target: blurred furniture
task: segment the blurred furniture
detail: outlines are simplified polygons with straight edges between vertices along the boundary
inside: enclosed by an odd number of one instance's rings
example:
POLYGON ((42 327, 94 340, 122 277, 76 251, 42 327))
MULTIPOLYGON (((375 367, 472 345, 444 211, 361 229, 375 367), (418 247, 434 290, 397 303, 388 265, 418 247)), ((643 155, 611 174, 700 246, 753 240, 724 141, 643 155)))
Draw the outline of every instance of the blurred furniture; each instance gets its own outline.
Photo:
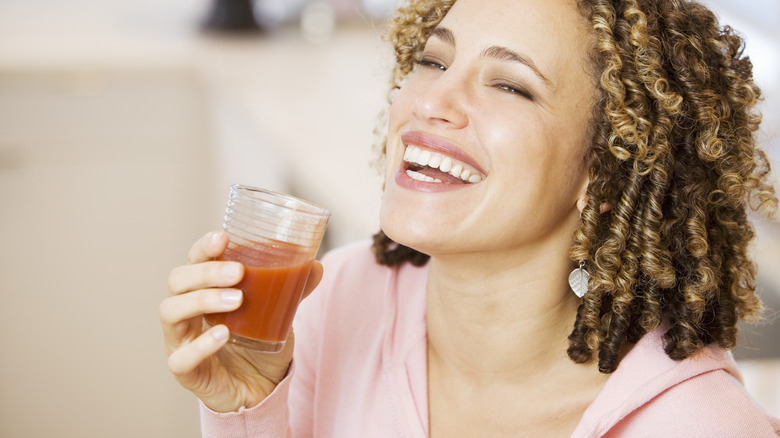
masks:
POLYGON ((222 31, 238 31, 255 30, 259 28, 254 16, 252 0, 214 0, 213 6, 207 19, 205 24, 207 28, 222 31))

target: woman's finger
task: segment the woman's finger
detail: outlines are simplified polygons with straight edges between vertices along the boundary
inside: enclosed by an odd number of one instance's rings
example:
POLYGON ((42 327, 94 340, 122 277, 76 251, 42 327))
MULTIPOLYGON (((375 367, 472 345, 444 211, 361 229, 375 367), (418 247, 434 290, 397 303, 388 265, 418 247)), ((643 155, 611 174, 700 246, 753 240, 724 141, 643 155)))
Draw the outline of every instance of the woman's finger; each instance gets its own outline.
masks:
POLYGON ((169 357, 168 364, 170 370, 186 387, 186 377, 190 373, 207 358, 215 353, 224 346, 228 339, 229 335, 229 331, 227 327, 223 325, 217 325, 204 333, 189 343, 172 352, 169 357))
POLYGON ((179 266, 170 271, 168 282, 169 295, 178 295, 187 292, 199 289, 214 288, 221 288, 233 286, 240 281, 244 274, 244 269, 242 263, 227 261, 209 261, 196 264, 179 266))
POLYGON ((188 253, 187 260, 190 264, 198 263, 214 259, 223 253, 227 246, 229 239, 227 235, 224 231, 214 231, 208 233, 195 242, 188 253))
POLYGON ((241 304, 243 296, 242 291, 234 289, 204 289, 185 294, 169 297, 162 301, 159 307, 159 316, 162 328, 164 345, 167 352, 175 351, 200 332, 200 321, 195 328, 191 319, 205 314, 232 311, 237 309, 241 304))
POLYGON ((162 301, 159 307, 159 316, 164 330, 166 326, 173 326, 194 317, 206 314, 231 311, 237 309, 240 305, 242 301, 243 295, 242 291, 237 289, 206 289, 199 290, 186 294, 171 296, 162 301))

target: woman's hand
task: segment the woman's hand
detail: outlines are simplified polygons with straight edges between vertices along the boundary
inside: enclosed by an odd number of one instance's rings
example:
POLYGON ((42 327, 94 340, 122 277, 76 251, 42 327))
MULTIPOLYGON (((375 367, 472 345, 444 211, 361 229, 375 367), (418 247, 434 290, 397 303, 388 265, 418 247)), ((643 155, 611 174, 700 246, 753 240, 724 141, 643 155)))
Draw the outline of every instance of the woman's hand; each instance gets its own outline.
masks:
MULTIPOLYGON (((208 407, 219 412, 235 411, 242 407, 252 407, 266 398, 286 374, 292 357, 294 336, 290 335, 283 350, 278 353, 261 353, 227 343, 230 334, 226 326, 218 325, 203 333, 202 318, 203 314, 224 312, 237 309, 241 305, 242 295, 240 290, 229 288, 239 282, 243 275, 243 266, 238 262, 214 261, 227 248, 228 236, 223 232, 214 232, 206 235, 193 245, 188 255, 189 264, 175 268, 170 273, 168 281, 169 296, 159 305, 159 314, 163 331, 165 350, 169 357, 168 364, 171 371, 182 386, 191 391, 208 407)), ((304 296, 309 295, 322 278, 322 265, 315 261, 308 279, 304 296)))

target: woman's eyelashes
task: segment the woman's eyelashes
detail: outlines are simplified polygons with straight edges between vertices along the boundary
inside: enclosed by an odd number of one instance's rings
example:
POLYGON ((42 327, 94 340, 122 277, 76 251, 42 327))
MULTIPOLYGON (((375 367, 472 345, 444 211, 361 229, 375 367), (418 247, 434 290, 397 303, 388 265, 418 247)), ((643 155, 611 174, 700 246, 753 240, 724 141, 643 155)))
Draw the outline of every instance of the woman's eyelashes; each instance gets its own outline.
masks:
POLYGON ((443 64, 436 60, 424 58, 415 61, 416 65, 424 67, 438 69, 444 71, 447 69, 443 64))
POLYGON ((495 85, 496 88, 502 91, 520 96, 532 101, 534 100, 534 96, 524 88, 520 86, 512 84, 506 83, 500 83, 495 85))

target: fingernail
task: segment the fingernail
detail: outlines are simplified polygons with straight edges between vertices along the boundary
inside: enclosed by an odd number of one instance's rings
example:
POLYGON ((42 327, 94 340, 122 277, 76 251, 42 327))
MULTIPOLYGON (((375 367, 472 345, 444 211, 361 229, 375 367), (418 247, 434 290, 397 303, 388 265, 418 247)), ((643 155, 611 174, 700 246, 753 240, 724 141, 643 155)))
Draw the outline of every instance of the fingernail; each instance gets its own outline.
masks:
POLYGON ((229 334, 229 331, 227 327, 223 325, 219 325, 213 328, 211 333, 214 339, 218 341, 224 340, 229 334))
POLYGON ((221 299, 224 303, 229 304, 234 304, 240 301, 242 296, 242 291, 238 290, 231 289, 229 290, 225 290, 221 292, 221 299))
POLYGON ((209 238, 210 243, 212 246, 217 244, 219 240, 219 232, 212 232, 209 238))
POLYGON ((226 263, 222 268, 222 274, 226 277, 230 279, 238 278, 240 274, 241 269, 239 264, 235 263, 226 263))

